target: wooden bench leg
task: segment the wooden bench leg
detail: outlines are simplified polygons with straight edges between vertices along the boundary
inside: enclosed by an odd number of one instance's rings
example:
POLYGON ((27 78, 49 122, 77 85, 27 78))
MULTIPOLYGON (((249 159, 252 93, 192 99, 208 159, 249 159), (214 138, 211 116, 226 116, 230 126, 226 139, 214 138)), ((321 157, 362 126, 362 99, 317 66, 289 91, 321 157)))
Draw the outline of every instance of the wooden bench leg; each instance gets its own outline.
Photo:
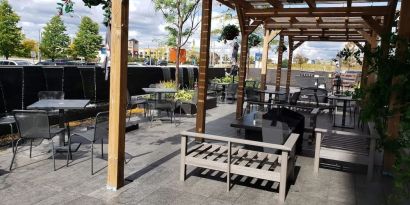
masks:
POLYGON ((181 150, 180 167, 180 181, 185 181, 186 172, 186 168, 185 159, 187 151, 187 138, 188 137, 185 136, 181 137, 181 150))
POLYGON ((314 169, 313 171, 316 176, 318 175, 319 166, 320 158, 320 150, 322 135, 321 137, 322 133, 318 132, 316 134, 315 153, 314 164, 313 169, 314 169))
POLYGON ((231 142, 228 142, 228 159, 227 163, 228 161, 227 166, 228 166, 227 169, 227 192, 231 191, 230 190, 230 186, 231 182, 230 183, 231 177, 231 169, 230 171, 231 165, 231 150, 232 152, 231 147, 232 149, 231 144, 231 142))
POLYGON ((371 138, 370 141, 369 158, 368 166, 367 177, 367 181, 371 181, 373 177, 374 159, 375 150, 376 144, 376 140, 373 138, 371 138))
POLYGON ((279 193, 279 201, 283 203, 285 200, 286 192, 286 188, 287 182, 286 184, 287 178, 287 168, 288 156, 288 152, 282 151, 281 160, 281 171, 280 176, 279 193))

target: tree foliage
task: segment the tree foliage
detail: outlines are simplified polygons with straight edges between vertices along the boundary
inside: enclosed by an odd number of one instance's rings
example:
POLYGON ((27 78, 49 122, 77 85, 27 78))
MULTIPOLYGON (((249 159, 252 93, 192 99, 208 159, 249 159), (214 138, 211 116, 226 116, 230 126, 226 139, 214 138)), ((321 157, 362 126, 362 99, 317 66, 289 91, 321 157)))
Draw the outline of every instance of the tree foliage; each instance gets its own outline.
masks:
MULTIPOLYGON (((110 24, 111 20, 111 0, 83 0, 83 1, 85 5, 86 6, 90 8, 94 6, 99 6, 101 5, 104 12, 104 19, 103 23, 107 26, 110 24)), ((74 4, 73 0, 60 0, 60 2, 57 2, 57 8, 59 15, 62 15, 64 13, 70 13, 74 12, 74 4)))
POLYGON ((33 51, 37 53, 38 51, 38 44, 35 40, 31 39, 24 39, 21 43, 21 47, 17 55, 20 57, 31 58, 31 52, 33 51))
POLYGON ((347 65, 348 66, 348 70, 350 70, 350 68, 354 66, 355 62, 356 63, 362 64, 362 61, 360 59, 361 50, 357 48, 355 44, 352 42, 348 42, 350 43, 346 43, 344 48, 337 54, 337 57, 339 57, 343 59, 343 63, 347 65))
POLYGON ((78 33, 77 34, 75 40, 74 38, 73 46, 75 53, 76 54, 81 57, 84 57, 85 60, 88 61, 96 58, 99 50, 101 48, 102 38, 99 34, 99 27, 97 23, 92 21, 92 19, 88 17, 83 17, 80 24, 78 33))
POLYGON ((180 51, 185 45, 197 29, 200 22, 196 18, 198 14, 199 10, 199 4, 200 0, 152 0, 154 4, 155 10, 161 12, 167 24, 166 29, 168 32, 168 39, 167 44, 170 46, 176 47, 177 52, 176 67, 176 83, 179 84, 178 74, 179 68, 180 58, 180 51))
POLYGON ((21 31, 21 27, 17 25, 20 19, 20 17, 15 13, 10 5, 7 0, 0 0, 0 55, 4 55, 7 60, 11 55, 17 54, 21 44, 21 40, 23 39, 23 35, 21 31))
POLYGON ((301 68, 301 65, 305 63, 307 63, 307 62, 309 59, 302 54, 300 53, 299 53, 294 56, 294 60, 296 64, 299 64, 299 68, 301 68))
POLYGON ((65 55, 68 48, 69 42, 70 41, 69 36, 64 32, 66 32, 66 28, 60 16, 54 16, 46 25, 44 28, 44 32, 42 34, 42 39, 40 45, 40 49, 43 55, 49 58, 53 61, 57 58, 62 57, 65 55))

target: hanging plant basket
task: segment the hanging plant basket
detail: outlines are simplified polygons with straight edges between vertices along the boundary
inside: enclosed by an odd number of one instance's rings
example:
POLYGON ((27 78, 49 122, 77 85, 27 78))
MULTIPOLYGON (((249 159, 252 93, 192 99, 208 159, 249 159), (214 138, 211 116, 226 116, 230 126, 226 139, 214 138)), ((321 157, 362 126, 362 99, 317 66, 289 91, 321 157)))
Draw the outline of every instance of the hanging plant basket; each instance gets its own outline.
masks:
POLYGON ((232 40, 239 36, 239 28, 235 25, 230 24, 228 25, 223 27, 221 34, 219 38, 219 41, 223 41, 222 40, 226 43, 227 40, 232 40))
POLYGON ((84 0, 82 1, 86 4, 85 5, 90 7, 91 6, 97 6, 106 2, 105 0, 84 0))

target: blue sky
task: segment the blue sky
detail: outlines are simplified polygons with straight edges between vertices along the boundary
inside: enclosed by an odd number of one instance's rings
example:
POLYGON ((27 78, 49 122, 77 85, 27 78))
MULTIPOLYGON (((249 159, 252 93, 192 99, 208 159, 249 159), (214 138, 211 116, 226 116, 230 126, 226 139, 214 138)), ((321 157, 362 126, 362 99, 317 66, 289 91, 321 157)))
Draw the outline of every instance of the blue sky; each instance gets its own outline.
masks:
MULTIPOLYGON (((166 26, 161 14, 155 11, 151 0, 130 0, 129 34, 129 38, 134 38, 140 41, 140 48, 157 46, 160 39, 164 39, 167 34, 164 28, 166 26)), ((57 0, 8 0, 21 18, 20 24, 26 37, 38 40, 40 29, 44 27, 51 17, 56 14, 56 4, 57 0)), ((85 6, 81 0, 74 0, 75 4, 74 8, 75 12, 70 15, 64 14, 63 19, 67 27, 67 32, 71 37, 75 37, 81 17, 88 16, 100 24, 100 32, 104 37, 106 29, 102 23, 103 19, 103 11, 99 8, 89 8, 85 6)), ((294 52, 300 52, 311 59, 330 59, 334 57, 338 51, 343 47, 343 43, 319 42, 306 42, 294 52)), ((212 37, 211 48, 215 48, 217 52, 229 54, 231 50, 229 46, 216 42, 217 35, 212 37)), ((214 1, 213 8, 213 16, 218 16, 222 12, 227 10, 227 7, 221 6, 219 2, 214 1)), ((229 22, 218 20, 213 20, 212 25, 213 29, 221 27, 229 22)), ((192 47, 192 41, 195 41, 195 47, 198 48, 199 36, 199 30, 193 37, 188 47, 192 47)), ((255 48, 251 50, 251 54, 263 50, 260 48, 255 48)), ((274 54, 270 54, 271 59, 275 57, 274 54)))

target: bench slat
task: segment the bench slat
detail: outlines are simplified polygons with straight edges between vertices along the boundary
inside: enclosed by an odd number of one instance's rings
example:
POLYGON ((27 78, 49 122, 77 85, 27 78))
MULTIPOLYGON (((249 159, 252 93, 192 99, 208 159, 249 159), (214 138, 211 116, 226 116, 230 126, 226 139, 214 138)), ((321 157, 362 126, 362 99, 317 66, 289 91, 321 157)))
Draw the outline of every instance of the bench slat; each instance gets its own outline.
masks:
POLYGON ((209 149, 205 151, 200 155, 196 156, 196 158, 201 158, 201 159, 206 157, 210 155, 216 151, 216 150, 220 149, 221 146, 217 145, 211 145, 213 146, 209 149))
POLYGON ((191 153, 186 156, 193 157, 209 149, 210 147, 211 149, 211 144, 204 143, 204 145, 199 147, 196 149, 190 152, 191 153))

